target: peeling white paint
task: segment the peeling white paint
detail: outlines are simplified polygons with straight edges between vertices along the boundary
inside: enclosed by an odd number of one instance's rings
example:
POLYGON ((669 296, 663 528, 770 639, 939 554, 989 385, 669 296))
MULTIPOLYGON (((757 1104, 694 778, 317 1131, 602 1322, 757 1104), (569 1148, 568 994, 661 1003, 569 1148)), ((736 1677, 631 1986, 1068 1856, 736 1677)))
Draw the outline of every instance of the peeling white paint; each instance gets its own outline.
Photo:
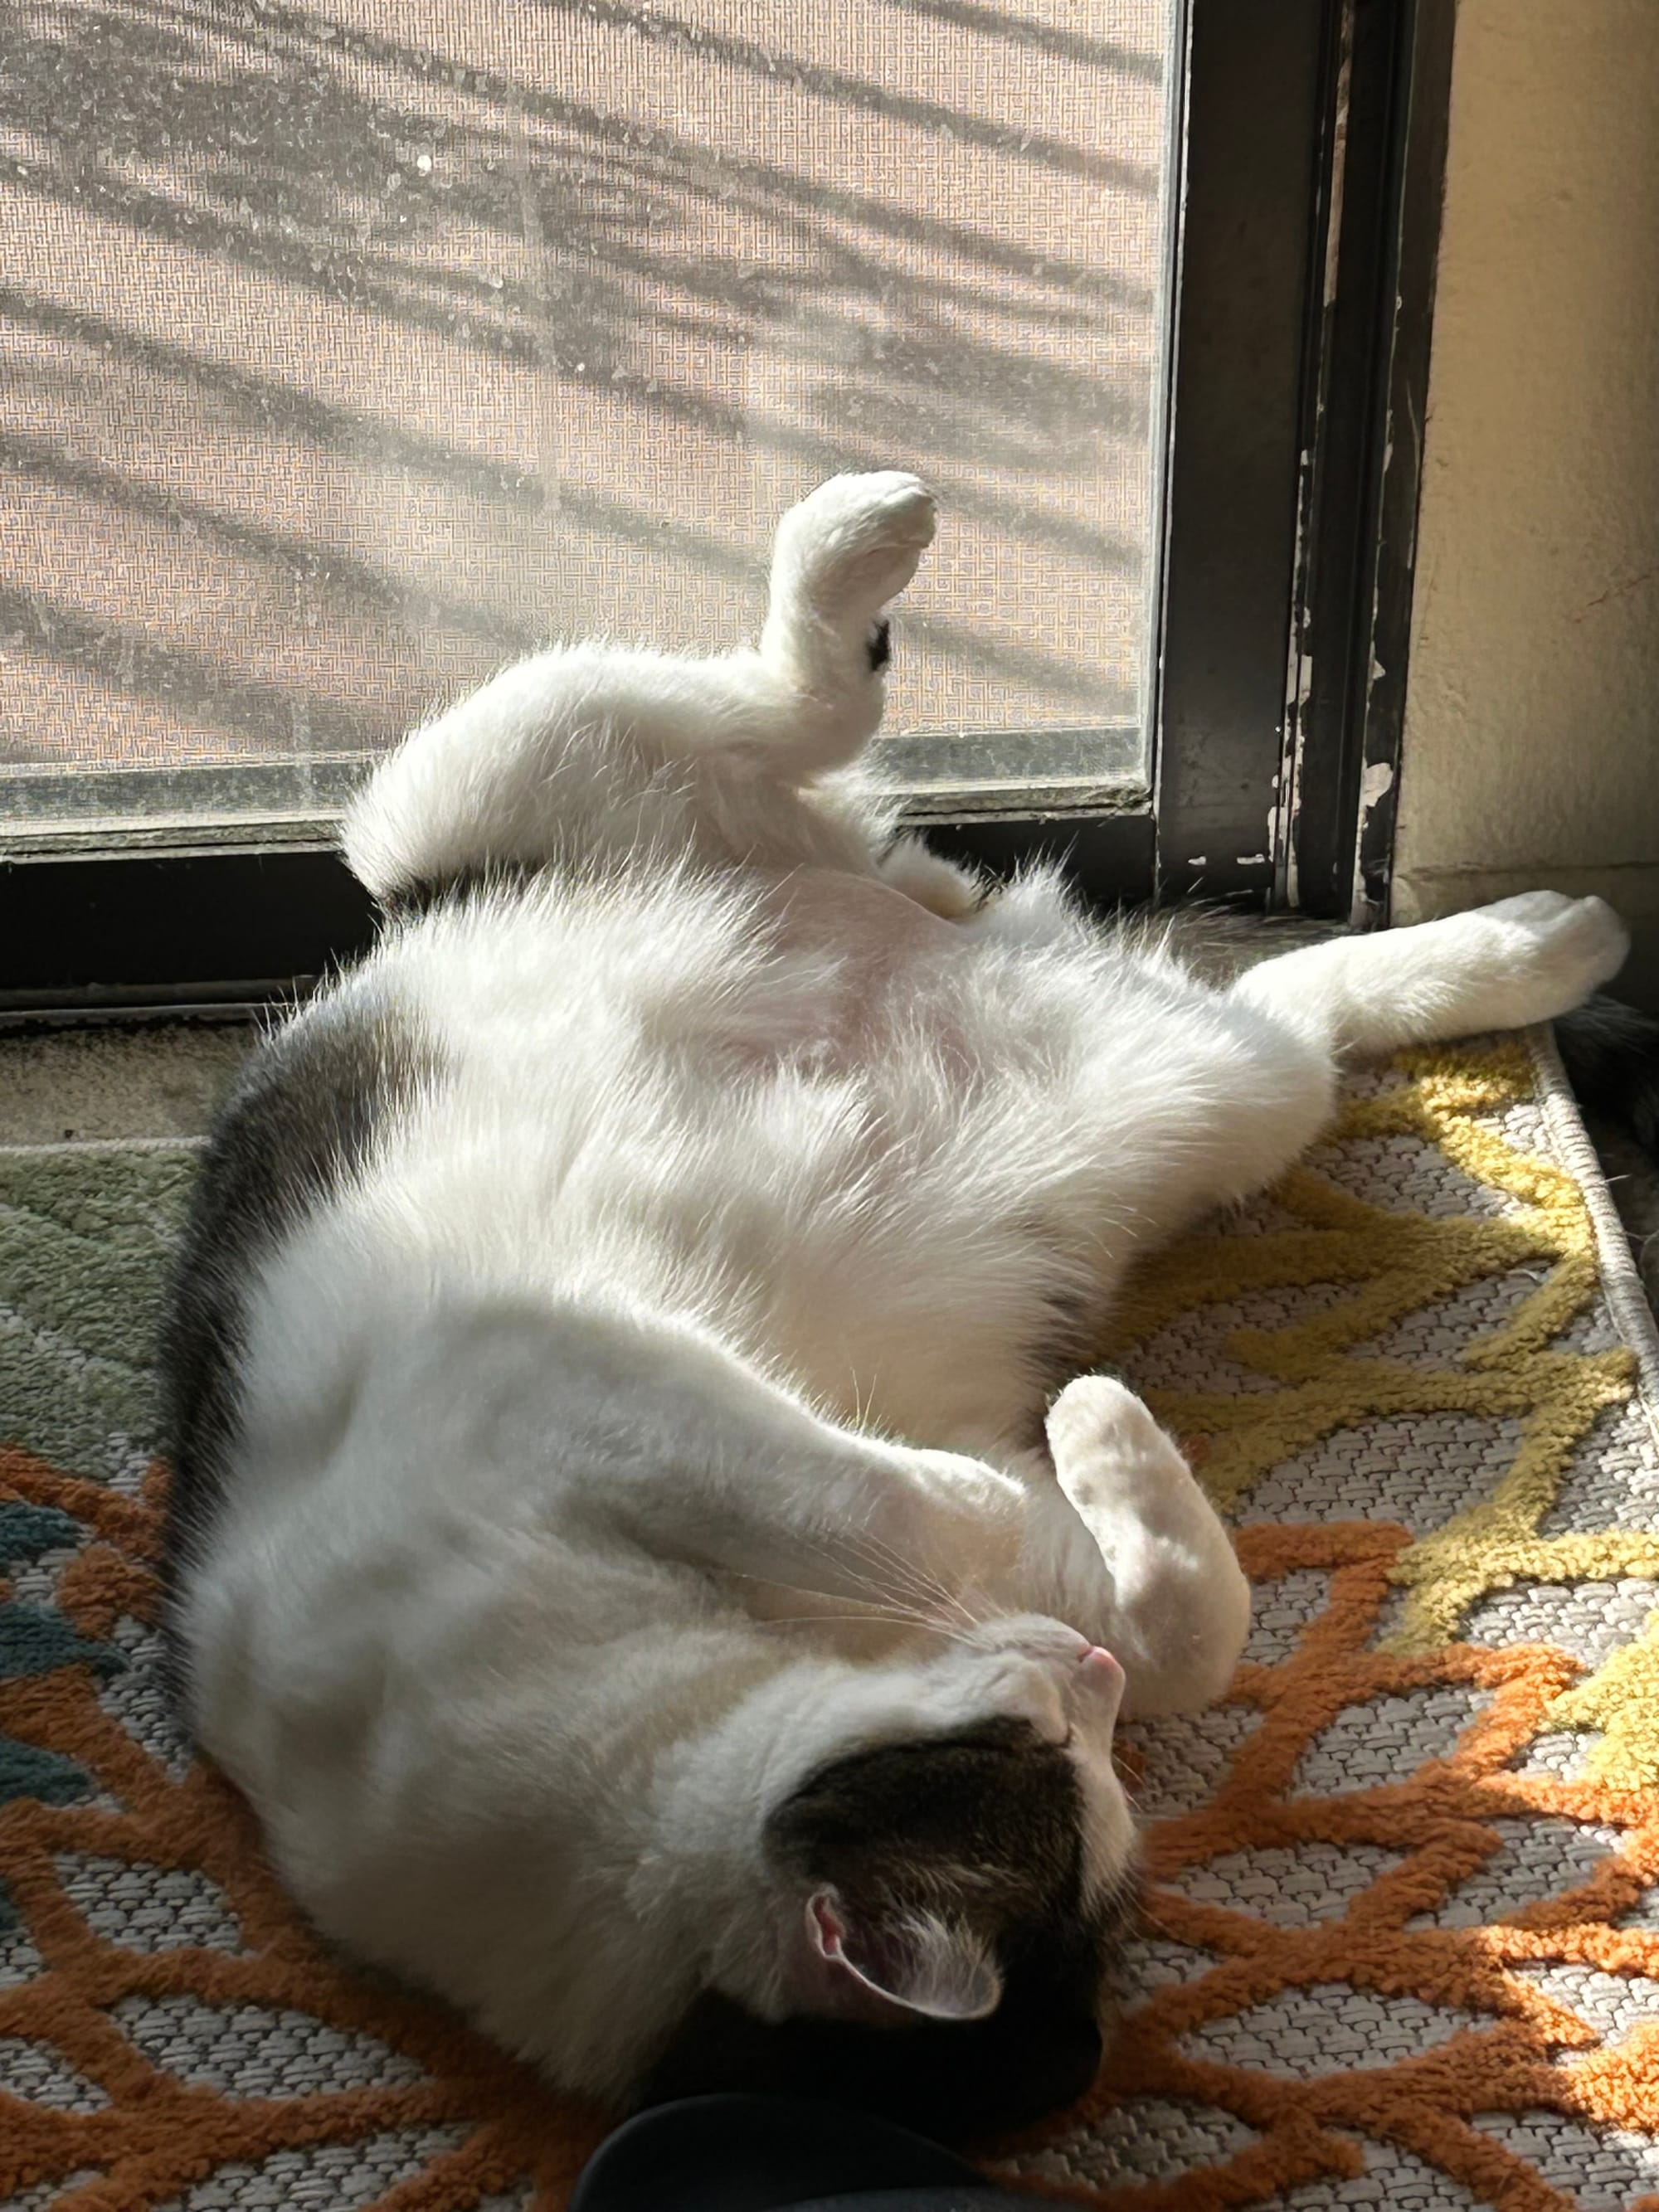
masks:
POLYGON ((1391 762, 1381 761, 1370 763, 1364 770, 1362 781, 1361 799, 1363 806, 1369 808, 1376 805, 1392 789, 1395 780, 1395 769, 1391 762))
POLYGON ((1345 9, 1341 15, 1340 52, 1334 114, 1331 197, 1328 222, 1322 302, 1328 311, 1338 297, 1340 238, 1352 98, 1352 23, 1351 12, 1345 9))

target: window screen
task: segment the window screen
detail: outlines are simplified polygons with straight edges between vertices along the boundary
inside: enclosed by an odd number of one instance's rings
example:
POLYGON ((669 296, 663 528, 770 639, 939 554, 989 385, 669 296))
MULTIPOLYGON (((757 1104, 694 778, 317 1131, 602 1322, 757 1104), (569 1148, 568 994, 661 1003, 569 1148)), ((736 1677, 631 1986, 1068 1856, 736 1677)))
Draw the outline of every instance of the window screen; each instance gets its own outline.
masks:
POLYGON ((940 494, 941 538, 908 601, 885 739, 903 781, 963 805, 1146 784, 1167 357, 1178 0, 340 0, 319 10, 210 0, 11 1, 0 27, 0 810, 11 830, 312 819, 337 805, 370 755, 440 703, 528 648, 594 630, 683 647, 735 642, 757 624, 763 550, 778 512, 827 473, 913 467, 940 494))

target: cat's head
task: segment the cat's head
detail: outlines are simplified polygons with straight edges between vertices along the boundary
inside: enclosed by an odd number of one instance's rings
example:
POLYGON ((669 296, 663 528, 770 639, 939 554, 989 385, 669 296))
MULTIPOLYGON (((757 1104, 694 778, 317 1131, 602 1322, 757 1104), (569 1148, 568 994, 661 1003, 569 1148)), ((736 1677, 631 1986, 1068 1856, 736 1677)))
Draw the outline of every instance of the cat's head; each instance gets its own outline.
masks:
POLYGON ((652 2085, 654 2096, 722 2087, 764 2087, 847 2099, 956 2136, 1017 2124, 1081 2093, 1099 2061, 1099 2018, 1132 1905, 1133 1823, 1110 1753, 1123 1676, 1114 1661, 1059 1622, 1025 1616, 965 1631, 927 1660, 837 1671, 805 1713, 797 1708, 780 1784, 761 1813, 761 1890, 751 1904, 763 1942, 733 1951, 652 2085))

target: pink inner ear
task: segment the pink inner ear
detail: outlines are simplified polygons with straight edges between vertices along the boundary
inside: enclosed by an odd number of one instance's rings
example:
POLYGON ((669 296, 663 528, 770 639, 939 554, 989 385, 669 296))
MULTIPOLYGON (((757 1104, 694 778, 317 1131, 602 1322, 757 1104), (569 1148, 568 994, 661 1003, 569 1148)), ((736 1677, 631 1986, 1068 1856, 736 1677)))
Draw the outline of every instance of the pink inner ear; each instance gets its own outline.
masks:
POLYGON ((872 2004, 884 2015, 909 2010, 905 2000, 853 1956, 848 1948, 854 1934, 839 1909, 840 1901, 835 1891, 816 1892, 808 1903, 806 1915, 810 1939, 819 1957, 831 1971, 831 1978, 843 2002, 853 1997, 865 2011, 872 2004))
MULTIPOLYGON (((821 1993, 839 2014, 885 2026, 917 2015, 950 2020, 981 2019, 994 2009, 1002 1991, 1000 1974, 983 1959, 927 1958, 884 1937, 880 1930, 861 1931, 847 1924, 836 1892, 823 1889, 811 1896, 805 1912, 810 1944, 826 1971, 821 1993), (853 1954, 849 1943, 863 1954, 863 1962, 853 1954)), ((949 1939, 941 1925, 933 1931, 942 1943, 949 1939)))
POLYGON ((847 1954, 848 1928, 836 1907, 839 1901, 833 1892, 819 1891, 808 1900, 805 1917, 809 1943, 821 1965, 820 1999, 835 2015, 882 2027, 896 2025, 905 2017, 906 2007, 872 1982, 847 1954))
POLYGON ((820 1955, 829 1961, 844 1960, 845 1926, 836 1911, 830 1892, 818 1892, 808 1901, 807 1914, 809 1932, 820 1955))

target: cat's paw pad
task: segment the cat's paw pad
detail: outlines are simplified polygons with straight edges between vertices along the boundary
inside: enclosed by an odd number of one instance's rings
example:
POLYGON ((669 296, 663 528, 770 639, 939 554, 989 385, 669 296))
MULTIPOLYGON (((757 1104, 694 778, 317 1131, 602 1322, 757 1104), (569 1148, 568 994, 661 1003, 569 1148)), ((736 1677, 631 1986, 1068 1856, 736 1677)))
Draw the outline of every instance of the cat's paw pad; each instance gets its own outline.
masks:
POLYGON ((1480 920, 1500 931, 1510 966, 1499 993, 1514 1002, 1505 1007, 1509 1025, 1547 1019, 1572 1009, 1618 972, 1629 951, 1629 933, 1613 910, 1598 896, 1576 898, 1552 890, 1535 890, 1506 899, 1481 910, 1480 920))
POLYGON ((934 534, 937 514, 932 495, 917 477, 896 471, 829 478, 787 514, 778 529, 774 576, 821 615, 838 622, 866 623, 908 583, 934 534))
POLYGON ((1046 1434, 1056 1463, 1101 1448, 1139 1455, 1174 1449, 1146 1403, 1116 1378, 1092 1373, 1074 1378, 1064 1389, 1046 1416, 1046 1434))

